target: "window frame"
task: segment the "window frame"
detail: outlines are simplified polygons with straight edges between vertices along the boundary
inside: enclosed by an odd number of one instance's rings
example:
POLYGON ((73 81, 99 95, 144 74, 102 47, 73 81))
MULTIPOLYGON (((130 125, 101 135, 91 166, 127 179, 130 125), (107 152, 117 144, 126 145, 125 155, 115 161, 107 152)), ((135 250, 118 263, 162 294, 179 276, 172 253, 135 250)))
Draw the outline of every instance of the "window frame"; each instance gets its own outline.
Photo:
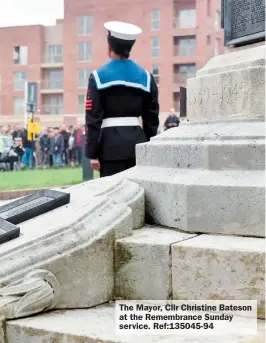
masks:
POLYGON ((151 31, 160 31, 160 18, 161 20, 160 10, 158 9, 153 9, 151 12, 151 31), (154 17, 154 14, 158 14, 158 18, 156 15, 154 17), (156 24, 158 24, 158 27, 156 27, 156 24), (155 28, 154 26, 155 23, 155 28))
POLYGON ((27 82, 28 78, 27 72, 23 71, 14 71, 13 74, 13 90, 16 91, 24 91, 25 87, 25 83, 27 82), (15 77, 15 75, 21 75, 24 74, 25 76, 25 78, 20 77, 18 78, 15 77), (22 85, 23 81, 24 83, 22 87, 22 85), (19 87, 16 86, 19 85, 19 87), (21 82, 21 86, 20 84, 21 82))
POLYGON ((197 41, 195 36, 191 37, 187 37, 179 38, 178 43, 178 52, 179 56, 186 57, 193 56, 191 57, 196 56, 196 47, 197 41), (181 42, 184 42, 184 45, 182 46, 181 42), (194 44, 190 44, 190 42, 194 42, 194 44), (184 55, 183 53, 184 51, 184 55))
POLYGON ((13 46, 13 64, 16 65, 28 65, 28 55, 29 57, 28 50, 28 46, 24 45, 20 45, 16 46, 13 46), (25 48, 26 54, 25 62, 21 63, 21 52, 22 48, 25 48), (16 59, 15 54, 18 54, 18 58, 16 59), (16 48, 19 48, 19 50, 17 53, 16 48), (16 60, 20 60, 19 61, 17 64, 16 61, 16 60))
POLYGON ((152 74, 157 85, 158 88, 160 84, 160 65, 158 64, 153 64, 152 67, 152 74), (155 72, 157 68, 157 75, 155 72))
POLYGON ((155 58, 160 58, 160 39, 157 35, 156 37, 152 37, 151 43, 152 47, 152 58, 157 59, 155 58), (155 39, 159 40, 158 41, 158 46, 154 46, 155 39), (158 51, 158 56, 156 53, 154 56, 154 52, 157 51, 158 51))
POLYGON ((86 41, 84 42, 78 42, 77 53, 78 51, 78 62, 88 62, 92 61, 92 42, 90 41, 86 41), (88 53, 87 48, 85 50, 85 47, 90 47, 90 59, 86 59, 86 54, 88 53), (81 50, 80 51, 81 46, 83 46, 83 52, 82 50, 83 55, 83 58, 80 58, 80 54, 81 50))
POLYGON ((78 68, 77 71, 77 87, 80 89, 86 89, 88 87, 88 83, 89 77, 92 72, 92 69, 90 68, 78 68), (80 75, 83 71, 82 81, 81 82, 80 75))
POLYGON ((81 16, 78 16, 77 21, 77 31, 79 36, 90 35, 92 35, 93 29, 93 16, 91 15, 85 15, 81 16))
POLYGON ((85 107, 86 95, 84 94, 79 94, 78 97, 78 101, 77 99, 78 105, 78 114, 81 114, 85 112, 85 107), (80 98, 83 97, 84 99, 83 103, 80 103, 80 98))
POLYGON ((179 28, 182 29, 193 29, 197 27, 197 13, 196 8, 191 8, 189 9, 181 9, 179 12, 179 28), (185 25, 181 25, 181 17, 182 13, 186 13, 186 16, 189 17, 189 13, 193 13, 194 16, 193 20, 195 20, 195 24, 193 21, 193 25, 187 25, 188 22, 187 18, 183 18, 185 25))
POLYGON ((23 115, 25 111, 25 97, 21 96, 17 96, 13 97, 13 111, 14 115, 23 115), (19 99, 20 101, 21 99, 21 103, 20 106, 15 106, 15 101, 19 99), (20 111, 17 111, 17 109, 20 109, 20 111))

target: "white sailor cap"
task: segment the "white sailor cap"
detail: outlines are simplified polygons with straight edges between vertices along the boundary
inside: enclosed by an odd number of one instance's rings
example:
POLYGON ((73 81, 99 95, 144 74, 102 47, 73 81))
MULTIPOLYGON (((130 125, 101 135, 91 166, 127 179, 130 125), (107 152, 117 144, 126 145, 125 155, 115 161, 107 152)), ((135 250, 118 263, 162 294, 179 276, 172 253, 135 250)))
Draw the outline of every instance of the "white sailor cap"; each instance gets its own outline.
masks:
POLYGON ((110 21, 112 22, 105 22, 104 27, 109 31, 110 35, 116 38, 129 41, 130 40, 135 41, 138 35, 139 36, 142 32, 142 30, 137 26, 129 23, 114 21, 110 21))

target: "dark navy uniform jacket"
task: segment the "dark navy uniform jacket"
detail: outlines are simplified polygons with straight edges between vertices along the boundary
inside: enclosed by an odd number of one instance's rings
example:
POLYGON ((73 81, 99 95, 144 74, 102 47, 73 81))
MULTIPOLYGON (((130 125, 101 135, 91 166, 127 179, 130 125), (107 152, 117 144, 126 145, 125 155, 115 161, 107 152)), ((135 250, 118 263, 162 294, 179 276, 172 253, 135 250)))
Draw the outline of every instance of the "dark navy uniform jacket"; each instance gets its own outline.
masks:
POLYGON ((101 161, 107 161, 135 159, 135 148, 136 144, 148 141, 157 134, 159 123, 159 114, 158 89, 153 77, 150 73, 131 60, 113 60, 91 74, 89 81, 86 104, 86 157, 90 159, 98 159, 101 161), (101 129, 103 119, 118 117, 142 117, 142 123, 143 129, 139 126, 124 126, 108 127, 101 129))

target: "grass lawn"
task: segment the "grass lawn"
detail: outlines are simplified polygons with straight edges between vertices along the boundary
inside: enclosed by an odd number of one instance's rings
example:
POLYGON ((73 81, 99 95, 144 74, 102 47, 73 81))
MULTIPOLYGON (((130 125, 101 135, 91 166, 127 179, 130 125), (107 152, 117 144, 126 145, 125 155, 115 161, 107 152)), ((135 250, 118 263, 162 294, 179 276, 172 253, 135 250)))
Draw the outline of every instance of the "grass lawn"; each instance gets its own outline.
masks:
MULTIPOLYGON (((60 169, 49 169, 25 170, 9 172, 0 172, 0 191, 7 190, 26 189, 47 187, 58 186, 71 185, 83 182, 82 181, 82 168, 64 168, 60 169)), ((98 178, 98 173, 95 173, 94 178, 98 178)))

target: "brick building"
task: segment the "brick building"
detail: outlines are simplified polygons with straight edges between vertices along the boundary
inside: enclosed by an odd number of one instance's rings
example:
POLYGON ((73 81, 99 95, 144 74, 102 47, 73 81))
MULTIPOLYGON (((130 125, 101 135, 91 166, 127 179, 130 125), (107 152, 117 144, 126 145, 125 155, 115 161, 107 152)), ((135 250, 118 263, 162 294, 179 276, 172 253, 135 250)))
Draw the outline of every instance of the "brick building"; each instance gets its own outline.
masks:
POLYGON ((180 87, 186 84, 186 79, 195 75, 196 70, 201 68, 213 55, 220 54, 223 48, 223 42, 222 31, 220 27, 220 0, 136 0, 131 2, 127 0, 100 0, 96 1, 80 0, 65 0, 64 19, 57 21, 55 26, 44 27, 40 25, 0 28, 0 122, 11 123, 23 122, 24 106, 24 86, 26 79, 30 82, 39 82, 38 111, 36 115, 44 125, 59 124, 63 122, 67 124, 84 121, 84 102, 88 76, 92 70, 108 61, 106 37, 106 32, 103 26, 105 21, 114 20, 127 21, 138 25, 143 29, 143 33, 137 41, 133 49, 131 57, 145 68, 153 73, 159 86, 160 103, 163 121, 164 115, 173 106, 178 112, 180 87))

